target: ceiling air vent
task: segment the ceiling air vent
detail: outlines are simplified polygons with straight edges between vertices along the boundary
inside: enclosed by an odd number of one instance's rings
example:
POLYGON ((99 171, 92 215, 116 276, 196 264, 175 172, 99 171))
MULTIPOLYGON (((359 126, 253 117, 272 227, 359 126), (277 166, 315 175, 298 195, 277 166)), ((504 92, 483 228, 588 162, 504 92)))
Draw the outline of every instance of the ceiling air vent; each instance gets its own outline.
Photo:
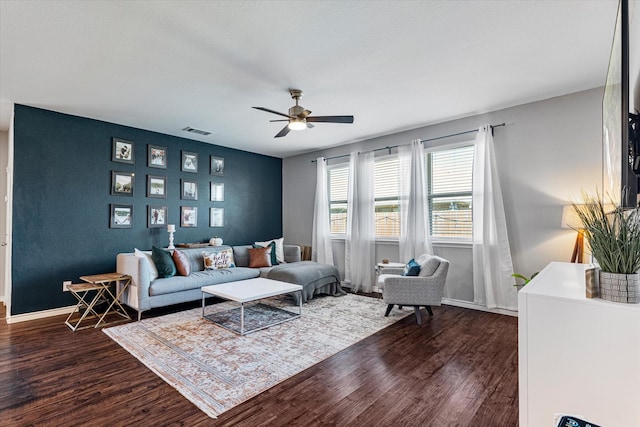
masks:
POLYGON ((201 135, 206 136, 210 135, 212 132, 207 131, 190 127, 186 127, 182 130, 185 131, 201 135))

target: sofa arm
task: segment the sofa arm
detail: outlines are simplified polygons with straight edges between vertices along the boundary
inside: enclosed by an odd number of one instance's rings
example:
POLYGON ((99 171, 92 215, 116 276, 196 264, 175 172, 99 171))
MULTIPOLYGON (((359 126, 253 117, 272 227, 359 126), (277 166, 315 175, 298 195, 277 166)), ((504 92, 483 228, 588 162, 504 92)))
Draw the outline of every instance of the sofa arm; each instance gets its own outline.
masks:
POLYGON ((384 282, 383 301, 388 304, 411 305, 440 305, 443 295, 444 282, 439 278, 434 278, 414 276, 393 276, 385 278, 384 282))
POLYGON ((285 262, 290 263, 302 261, 301 250, 300 246, 294 245, 283 245, 284 252, 284 256, 285 262))
POLYGON ((138 257, 131 253, 121 253, 117 255, 116 270, 119 273, 131 276, 131 283, 121 296, 120 301, 130 307, 135 309, 139 312, 150 309, 149 293, 150 283, 150 279, 147 264, 147 259, 142 257, 138 257))

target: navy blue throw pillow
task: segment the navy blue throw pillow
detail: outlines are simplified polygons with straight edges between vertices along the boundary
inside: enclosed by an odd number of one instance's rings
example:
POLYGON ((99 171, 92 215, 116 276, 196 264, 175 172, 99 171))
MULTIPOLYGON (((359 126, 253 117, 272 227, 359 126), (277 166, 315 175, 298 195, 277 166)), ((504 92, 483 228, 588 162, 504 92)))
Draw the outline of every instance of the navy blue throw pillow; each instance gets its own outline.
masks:
POLYGON ((163 278, 172 277, 176 275, 177 271, 175 264, 169 251, 156 247, 152 247, 152 258, 157 268, 159 277, 163 278))
POLYGON ((420 265, 413 259, 411 259, 406 265, 403 272, 402 276, 418 276, 420 272, 420 265))

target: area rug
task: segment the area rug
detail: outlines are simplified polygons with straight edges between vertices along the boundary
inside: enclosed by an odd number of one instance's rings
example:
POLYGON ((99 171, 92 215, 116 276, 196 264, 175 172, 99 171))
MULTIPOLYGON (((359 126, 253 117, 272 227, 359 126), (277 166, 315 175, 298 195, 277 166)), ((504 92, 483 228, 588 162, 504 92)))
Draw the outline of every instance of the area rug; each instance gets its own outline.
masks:
MULTIPOLYGON (((231 332, 202 317, 202 309, 198 308, 104 329, 105 333, 209 416, 213 418, 290 377, 304 370, 410 314, 413 310, 393 310, 389 317, 384 317, 385 304, 379 299, 350 294, 340 297, 316 297, 303 306, 302 317, 243 336, 231 332)), ((236 312, 237 303, 226 302, 205 307, 208 314, 236 312)), ((298 309, 287 296, 268 299, 268 304, 296 313, 298 309)))

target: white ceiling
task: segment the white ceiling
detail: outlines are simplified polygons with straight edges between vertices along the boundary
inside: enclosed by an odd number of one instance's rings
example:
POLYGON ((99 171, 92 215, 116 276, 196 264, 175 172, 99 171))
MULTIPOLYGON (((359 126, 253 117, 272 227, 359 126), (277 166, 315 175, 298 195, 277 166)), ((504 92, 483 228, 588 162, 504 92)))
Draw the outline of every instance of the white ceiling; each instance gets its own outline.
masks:
POLYGON ((496 1, 83 1, 0 1, 0 129, 7 130, 13 102, 121 124, 283 158, 310 151, 583 90, 604 85, 618 0, 496 1), (287 88, 300 88, 306 93, 300 104, 319 115, 355 115, 355 124, 317 124, 314 129, 290 133, 286 138, 273 139, 284 124, 268 122, 279 117, 250 108, 260 106, 284 112, 293 104, 287 88), (206 138, 181 131, 186 125, 214 132, 206 138))

